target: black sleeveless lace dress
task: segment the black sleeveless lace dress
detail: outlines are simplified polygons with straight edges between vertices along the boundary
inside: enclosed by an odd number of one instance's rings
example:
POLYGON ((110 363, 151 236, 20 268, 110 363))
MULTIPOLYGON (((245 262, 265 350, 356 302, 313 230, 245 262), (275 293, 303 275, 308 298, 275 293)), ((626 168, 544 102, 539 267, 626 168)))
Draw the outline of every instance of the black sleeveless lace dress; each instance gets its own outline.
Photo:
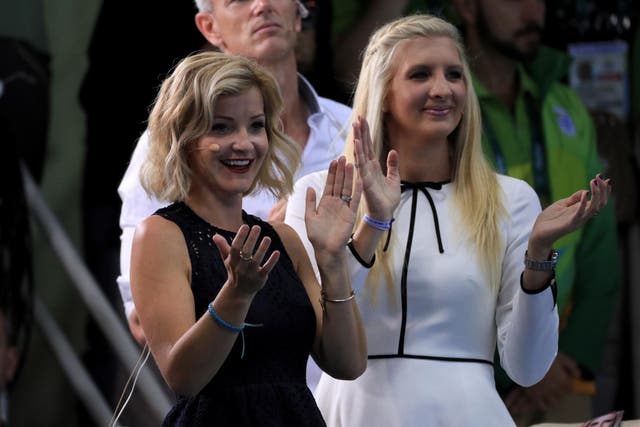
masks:
MULTIPOLYGON (((266 284, 256 295, 248 312, 245 322, 264 325, 260 327, 244 327, 246 345, 244 357, 241 360, 242 338, 238 337, 230 353, 214 378, 194 397, 177 396, 177 402, 164 420, 163 426, 279 426, 326 426, 312 394, 306 384, 306 365, 316 330, 314 312, 307 294, 278 235, 268 223, 243 212, 243 219, 249 226, 258 225, 262 227, 262 236, 270 236, 272 243, 265 260, 276 249, 281 252, 280 259, 272 271, 266 284)), ((187 245, 192 266, 192 288, 197 319, 205 313, 209 304, 216 296, 227 278, 227 273, 212 237, 215 233, 223 235, 230 244, 235 234, 211 225, 198 216, 185 203, 177 202, 155 213, 177 224, 182 231, 187 245)))

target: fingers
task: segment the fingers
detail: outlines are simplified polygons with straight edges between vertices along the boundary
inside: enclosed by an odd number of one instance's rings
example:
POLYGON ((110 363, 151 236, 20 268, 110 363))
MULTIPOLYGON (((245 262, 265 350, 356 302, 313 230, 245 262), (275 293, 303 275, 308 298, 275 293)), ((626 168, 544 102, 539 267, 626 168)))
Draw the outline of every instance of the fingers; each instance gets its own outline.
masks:
POLYGON ((362 186, 362 181, 358 179, 355 182, 355 186, 353 187, 352 200, 349 205, 349 206, 354 213, 357 211, 361 197, 363 189, 362 186))
POLYGON ((360 151, 355 154, 361 154, 357 160, 358 165, 365 161, 374 159, 375 155, 370 134, 369 126, 367 120, 359 115, 357 119, 352 125, 354 138, 354 146, 358 140, 360 143, 360 151))
POLYGON ((577 199, 578 204, 578 208, 574 217, 577 218, 582 218, 586 213, 588 197, 587 198, 588 193, 584 189, 573 194, 570 199, 571 200, 577 199))
POLYGON ((359 164, 365 161, 369 157, 366 157, 368 147, 366 147, 363 141, 363 135, 362 118, 358 115, 357 121, 352 124, 354 133, 354 143, 359 140, 361 147, 361 152, 362 156, 360 157, 359 164))
POLYGON ((213 236, 213 240, 220 253, 222 260, 225 260, 229 255, 230 251, 230 247, 225 238, 220 235, 216 234, 213 236))
POLYGON ((391 178, 395 179, 400 180, 399 173, 399 159, 398 154, 396 150, 392 149, 389 152, 387 156, 387 178, 391 178))
POLYGON ((365 156, 363 150, 363 142, 359 139, 354 139, 354 156, 356 165, 358 165, 359 172, 360 176, 366 169, 365 156))
POLYGON ((231 263, 237 264, 240 260, 240 253, 242 250, 245 241, 248 235, 250 230, 248 225, 243 224, 239 229, 231 244, 229 254, 231 263))
POLYGON ((364 143, 365 150, 364 152, 368 160, 375 160, 375 155, 370 134, 369 126, 367 120, 361 117, 360 116, 361 122, 361 130, 362 140, 364 143))
POLYGON ((280 256, 280 252, 278 250, 274 250, 268 260, 259 268, 259 271, 262 276, 265 277, 269 274, 276 264, 279 259, 280 256))
POLYGON ((269 247, 271 243, 271 238, 267 236, 261 240, 261 241, 258 247, 258 249, 254 252, 252 257, 254 262, 258 264, 259 265, 261 265, 269 247))
POLYGON ((588 210, 591 214, 595 216, 601 210, 606 206, 611 189, 609 183, 610 185, 610 179, 604 180, 601 174, 598 174, 590 183, 591 192, 592 196, 589 205, 588 210))
POLYGON ((578 190, 569 197, 566 200, 566 206, 571 206, 577 203, 580 203, 587 199, 588 191, 584 190, 578 190))
POLYGON ((345 177, 345 169, 346 159, 343 155, 339 157, 336 169, 335 178, 331 195, 339 197, 343 195, 350 195, 350 193, 343 193, 343 189, 345 177))
POLYGON ((352 191, 354 172, 354 168, 353 164, 347 164, 345 156, 341 156, 337 161, 332 162, 328 173, 323 196, 331 196, 344 198, 348 197, 350 201, 352 191))
POLYGON ((249 233, 242 246, 240 255, 240 259, 245 261, 253 259, 254 255, 254 249, 260 236, 261 228, 257 225, 252 227, 249 233))
POLYGON ((354 174, 355 172, 353 164, 350 163, 345 165, 344 172, 344 179, 342 184, 342 188, 340 194, 342 196, 347 196, 353 199, 353 190, 354 174))
POLYGON ((359 200, 360 194, 354 194, 354 180, 355 170, 354 165, 350 163, 348 164, 339 163, 338 170, 342 168, 344 169, 344 172, 342 184, 338 194, 342 201, 345 202, 353 211, 353 206, 357 207, 359 200))
POLYGON ((336 174, 338 163, 336 160, 332 160, 329 165, 327 177, 323 193, 323 195, 332 195, 336 174))
MULTIPOLYGON (((328 172, 324 190, 321 198, 330 197, 337 197, 349 205, 354 196, 353 191, 355 172, 354 165, 346 162, 345 156, 341 156, 337 161, 332 161, 328 172)), ((305 219, 307 220, 313 217, 317 210, 316 199, 316 195, 314 189, 308 188, 307 190, 305 204, 305 219)))
MULTIPOLYGON (((308 223, 309 219, 315 215, 316 211, 316 194, 314 188, 308 187, 306 191, 305 210, 305 222, 308 223)), ((328 185, 328 178, 325 187, 325 195, 327 190, 328 185)))
POLYGON ((222 236, 215 234, 213 239, 224 258, 227 254, 231 254, 231 261, 233 265, 238 265, 241 263, 255 265, 257 269, 261 274, 265 275, 269 273, 279 258, 279 251, 274 251, 269 258, 266 263, 262 264, 270 246, 272 241, 268 235, 263 238, 258 243, 261 233, 261 227, 256 225, 249 229, 249 225, 243 224, 238 231, 230 247, 222 236))
POLYGON ((362 137, 360 125, 360 118, 359 118, 355 121, 357 122, 352 123, 354 141, 362 141, 362 137))

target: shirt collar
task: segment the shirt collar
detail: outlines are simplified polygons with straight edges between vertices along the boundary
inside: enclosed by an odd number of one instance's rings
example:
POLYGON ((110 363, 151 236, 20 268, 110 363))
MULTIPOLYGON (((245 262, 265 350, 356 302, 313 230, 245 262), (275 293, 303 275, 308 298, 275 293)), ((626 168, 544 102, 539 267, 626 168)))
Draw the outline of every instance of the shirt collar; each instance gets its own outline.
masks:
POLYGON ((319 97, 314 89, 307 79, 298 73, 298 86, 300 94, 304 100, 308 108, 309 108, 310 116, 317 113, 321 112, 321 109, 319 101, 319 97))

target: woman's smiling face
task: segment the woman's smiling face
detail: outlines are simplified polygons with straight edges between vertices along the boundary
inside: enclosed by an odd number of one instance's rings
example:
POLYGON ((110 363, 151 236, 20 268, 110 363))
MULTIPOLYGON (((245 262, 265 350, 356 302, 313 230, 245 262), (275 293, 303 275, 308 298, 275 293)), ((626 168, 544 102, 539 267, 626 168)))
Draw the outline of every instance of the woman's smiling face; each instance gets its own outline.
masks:
POLYGON ((464 78, 463 65, 454 41, 447 37, 414 37, 398 44, 394 53, 395 59, 395 70, 391 79, 384 104, 386 115, 385 121, 390 142, 395 146, 405 140, 445 140, 459 125, 465 106, 467 94, 467 83, 464 78))
POLYGON ((234 194, 244 195, 252 185, 261 167, 268 150, 268 140, 265 124, 264 102, 260 90, 255 86, 237 95, 221 95, 216 101, 212 127, 209 133, 199 138, 190 156, 190 164, 193 172, 192 186, 204 186, 221 195, 234 194))

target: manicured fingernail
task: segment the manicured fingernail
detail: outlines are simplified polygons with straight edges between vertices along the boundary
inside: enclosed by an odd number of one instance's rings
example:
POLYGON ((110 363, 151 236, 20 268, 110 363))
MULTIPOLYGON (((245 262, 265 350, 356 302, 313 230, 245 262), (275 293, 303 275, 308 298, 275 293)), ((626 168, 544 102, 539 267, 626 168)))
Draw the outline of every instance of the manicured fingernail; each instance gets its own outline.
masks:
POLYGON ((604 180, 604 176, 603 178, 602 174, 598 174, 597 176, 600 180, 604 180))
POLYGON ((598 187, 598 181, 594 179, 593 181, 596 187, 597 185, 598 187))

